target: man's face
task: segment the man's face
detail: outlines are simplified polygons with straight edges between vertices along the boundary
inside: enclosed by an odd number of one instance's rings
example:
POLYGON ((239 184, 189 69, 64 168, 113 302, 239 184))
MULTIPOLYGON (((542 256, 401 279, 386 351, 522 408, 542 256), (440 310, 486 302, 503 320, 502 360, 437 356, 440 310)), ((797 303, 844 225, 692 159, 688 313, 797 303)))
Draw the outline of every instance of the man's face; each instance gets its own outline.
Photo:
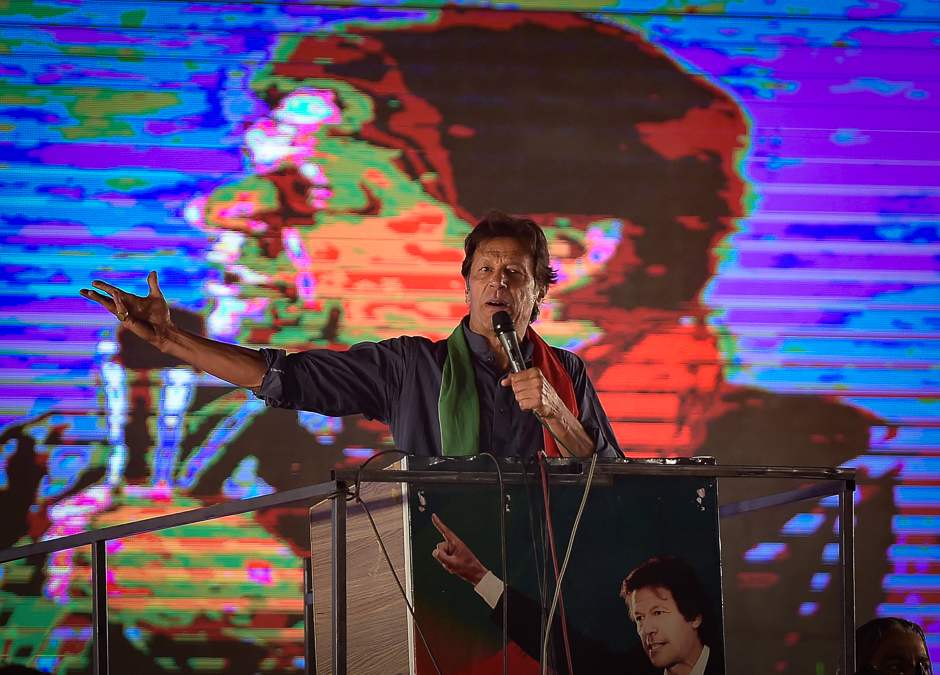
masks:
POLYGON ((493 238, 482 242, 474 253, 467 282, 467 299, 470 309, 470 328, 477 334, 493 337, 492 316, 500 311, 506 311, 512 319, 517 332, 521 335, 525 330, 534 307, 542 299, 538 294, 534 274, 534 262, 531 255, 518 240, 511 238, 493 238))
POLYGON ((677 606, 670 590, 663 587, 645 587, 633 592, 630 597, 631 612, 644 648, 654 667, 667 669, 678 664, 687 664, 689 668, 694 666, 702 650, 702 644, 697 630, 701 622, 701 617, 697 617, 692 621, 687 621, 677 606))

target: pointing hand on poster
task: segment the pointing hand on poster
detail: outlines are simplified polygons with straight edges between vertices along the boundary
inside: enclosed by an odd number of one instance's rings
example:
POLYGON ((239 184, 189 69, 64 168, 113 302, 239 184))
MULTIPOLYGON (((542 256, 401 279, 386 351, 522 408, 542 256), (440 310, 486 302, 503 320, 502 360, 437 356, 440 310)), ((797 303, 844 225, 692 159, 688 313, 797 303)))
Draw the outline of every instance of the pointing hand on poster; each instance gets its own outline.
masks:
POLYGON ((453 533, 439 518, 436 514, 432 514, 432 523, 444 537, 444 541, 440 542, 432 552, 433 557, 449 572, 456 575, 475 586, 481 581, 488 571, 480 562, 466 544, 453 533))

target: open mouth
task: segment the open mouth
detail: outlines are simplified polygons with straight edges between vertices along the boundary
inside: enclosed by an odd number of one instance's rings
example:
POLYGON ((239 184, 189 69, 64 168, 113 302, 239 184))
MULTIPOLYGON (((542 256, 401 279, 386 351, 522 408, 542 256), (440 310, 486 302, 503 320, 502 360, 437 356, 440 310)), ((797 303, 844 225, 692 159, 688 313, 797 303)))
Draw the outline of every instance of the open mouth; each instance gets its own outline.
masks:
POLYGON ((492 307, 498 309, 506 309, 510 306, 508 304, 497 300, 491 300, 486 303, 487 306, 492 307))

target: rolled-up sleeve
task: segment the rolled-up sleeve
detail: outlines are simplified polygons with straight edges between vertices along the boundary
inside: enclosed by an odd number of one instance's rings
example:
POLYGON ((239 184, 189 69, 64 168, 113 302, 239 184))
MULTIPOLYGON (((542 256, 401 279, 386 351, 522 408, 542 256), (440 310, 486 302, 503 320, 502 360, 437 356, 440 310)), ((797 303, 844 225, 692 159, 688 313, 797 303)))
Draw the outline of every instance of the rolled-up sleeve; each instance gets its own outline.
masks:
POLYGON ((261 385, 254 393, 269 406, 310 411, 330 416, 362 414, 368 418, 388 423, 391 398, 398 395, 403 361, 401 352, 391 340, 378 343, 360 343, 345 351, 319 349, 287 354, 284 350, 262 349, 268 368, 261 385))
POLYGON ((255 395, 265 401, 267 405, 274 407, 292 407, 285 401, 283 382, 286 366, 285 362, 287 354, 285 350, 264 348, 260 350, 267 363, 267 371, 262 381, 260 388, 254 391, 255 395))

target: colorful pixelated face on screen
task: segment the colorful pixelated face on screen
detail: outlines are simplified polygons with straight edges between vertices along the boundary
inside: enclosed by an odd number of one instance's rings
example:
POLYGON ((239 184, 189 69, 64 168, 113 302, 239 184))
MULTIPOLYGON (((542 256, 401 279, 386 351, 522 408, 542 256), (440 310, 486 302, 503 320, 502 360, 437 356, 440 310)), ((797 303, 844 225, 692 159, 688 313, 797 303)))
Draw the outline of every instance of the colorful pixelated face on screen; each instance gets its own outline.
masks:
MULTIPOLYGON (((448 205, 429 198, 420 184, 395 167, 395 153, 359 138, 372 106, 364 93, 333 83, 334 89, 302 86, 277 101, 269 116, 255 122, 246 134, 246 147, 256 174, 215 190, 205 204, 205 221, 217 231, 213 253, 214 261, 226 267, 222 285, 210 289, 219 299, 208 328, 216 334, 235 335, 251 323, 278 326, 278 336, 271 341, 293 346, 334 337, 341 316, 344 329, 364 340, 423 326, 434 332, 462 316, 461 243, 467 228, 448 205)), ((246 339, 266 342, 249 331, 246 339)))
POLYGON ((216 233, 214 258, 226 271, 209 327, 214 334, 299 348, 321 338, 350 342, 416 332, 442 337, 467 310, 459 271, 462 241, 471 224, 490 208, 532 216, 546 230, 561 282, 548 298, 539 330, 572 347, 602 332, 619 331, 625 313, 642 306, 670 312, 693 305, 713 269, 709 250, 740 212, 741 184, 732 165, 746 130, 735 106, 715 89, 691 76, 634 35, 568 15, 441 11, 435 23, 399 30, 302 37, 282 46, 279 59, 253 83, 271 110, 245 133, 253 174, 215 190, 204 205, 205 222, 216 233))

